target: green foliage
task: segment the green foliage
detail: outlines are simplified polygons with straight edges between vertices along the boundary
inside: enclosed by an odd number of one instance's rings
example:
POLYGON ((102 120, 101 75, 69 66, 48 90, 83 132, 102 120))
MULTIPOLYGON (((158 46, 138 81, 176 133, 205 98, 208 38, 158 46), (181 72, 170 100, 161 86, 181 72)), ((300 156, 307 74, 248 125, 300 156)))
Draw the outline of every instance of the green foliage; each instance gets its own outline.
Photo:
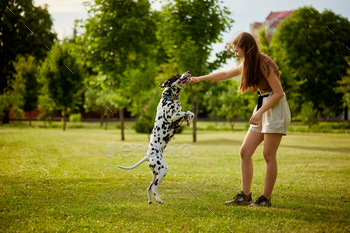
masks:
POLYGON ((24 101, 23 106, 23 112, 32 111, 37 107, 38 94, 37 71, 37 63, 34 56, 29 55, 25 56, 19 55, 18 54, 17 61, 12 63, 14 67, 16 72, 15 75, 15 79, 19 79, 24 84, 23 101, 24 101))
POLYGON ((138 118, 138 120, 137 118, 135 122, 134 129, 135 129, 137 133, 148 133, 150 134, 153 128, 153 125, 148 123, 147 119, 146 121, 142 118, 138 118), (146 122, 147 120, 147 124, 146 122))
POLYGON ((9 85, 8 96, 11 104, 12 110, 13 111, 16 118, 24 118, 24 113, 23 109, 25 101, 24 96, 25 98, 26 90, 25 82, 26 82, 24 75, 18 75, 18 74, 14 76, 14 78, 9 81, 9 85))
POLYGON ((0 93, 1 95, 8 84, 7 80, 11 80, 12 76, 15 71, 12 61, 16 60, 17 55, 21 54, 22 55, 29 54, 33 56, 38 60, 43 59, 46 55, 47 50, 46 45, 49 49, 56 39, 56 35, 52 30, 53 23, 50 14, 48 13, 47 6, 41 7, 34 6, 32 0, 8 0, 4 1, 0 1, 0 36, 0 76, 2 77, 0 80, 0 93))
POLYGON ((208 110, 211 111, 211 115, 218 117, 218 116, 223 117, 229 121, 231 125, 231 130, 235 131, 234 130, 234 121, 240 119, 245 119, 250 118, 253 109, 256 104, 255 96, 250 93, 246 93, 243 95, 237 91, 239 86, 236 80, 232 80, 225 82, 220 82, 209 92, 204 96, 204 101, 206 104, 208 110))
MULTIPOLYGON (((288 91, 287 96, 297 103, 299 109, 303 102, 311 101, 316 109, 323 115, 327 112, 340 113, 342 108, 341 100, 343 96, 335 92, 334 89, 339 84, 337 83, 346 73, 346 71, 349 67, 345 57, 350 55, 350 50, 347 49, 345 45, 350 44, 350 23, 347 18, 344 18, 328 10, 326 10, 321 13, 312 7, 302 7, 293 12, 292 16, 286 19, 280 24, 272 42, 274 57, 281 70, 281 76, 283 87, 288 91)), ((291 104, 292 111, 296 108, 291 104)))
POLYGON ((4 95, 0 95, 0 123, 2 127, 3 123, 3 119, 5 115, 5 111, 9 111, 10 109, 10 101, 7 93, 2 94, 4 95))
MULTIPOLYGON (((343 103, 343 107, 345 108, 348 106, 350 106, 350 68, 349 69, 347 69, 347 74, 344 76, 343 76, 341 80, 338 80, 338 87, 335 87, 335 91, 338 93, 342 93, 343 95, 343 99, 342 97, 343 103)), ((350 67, 350 57, 346 57, 348 63, 350 67)))
POLYGON ((265 27, 264 25, 260 31, 259 30, 259 34, 258 47, 259 45, 260 52, 269 55, 271 57, 273 54, 272 47, 268 37, 266 33, 265 27))
MULTIPOLYGON (((68 116, 74 109, 78 109, 78 104, 81 104, 81 96, 84 88, 83 82, 84 76, 81 65, 76 58, 76 56, 71 50, 69 44, 65 42, 61 44, 57 43, 51 48, 52 52, 48 52, 49 54, 41 66, 39 74, 38 81, 42 86, 40 91, 41 95, 47 96, 47 99, 53 100, 56 110, 60 110, 64 118, 68 116)), ((65 129, 65 124, 62 128, 65 129)))
POLYGON ((74 122, 74 125, 76 123, 80 123, 81 121, 81 114, 79 113, 75 114, 71 114, 69 117, 69 121, 71 122, 74 122))
POLYGON ((56 106, 55 102, 47 95, 43 94, 40 94, 38 97, 38 108, 40 112, 40 113, 37 118, 39 120, 44 120, 45 128, 46 126, 46 120, 50 121, 49 122, 49 124, 50 126, 52 122, 52 118, 54 114, 56 109, 57 109, 56 106))
POLYGON ((319 122, 320 118, 320 114, 319 114, 318 110, 313 108, 314 106, 312 102, 310 100, 309 102, 305 102, 302 106, 300 116, 301 119, 303 124, 308 125, 309 129, 314 125, 315 125, 319 122))

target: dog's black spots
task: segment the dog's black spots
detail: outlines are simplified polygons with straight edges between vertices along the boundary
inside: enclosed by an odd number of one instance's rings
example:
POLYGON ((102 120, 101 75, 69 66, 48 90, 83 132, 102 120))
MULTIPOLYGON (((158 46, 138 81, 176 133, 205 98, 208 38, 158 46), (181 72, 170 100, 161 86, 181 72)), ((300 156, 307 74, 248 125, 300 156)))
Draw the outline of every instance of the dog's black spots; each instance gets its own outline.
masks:
POLYGON ((156 196, 155 192, 154 195, 155 196, 156 196))
POLYGON ((169 139, 169 135, 167 135, 162 139, 167 142, 171 139, 169 139))
POLYGON ((165 132, 167 131, 163 131, 163 134, 167 133, 165 132))
POLYGON ((162 176, 165 177, 167 175, 162 176))
POLYGON ((150 143, 151 146, 154 146, 152 145, 154 144, 150 143))
POLYGON ((158 184, 158 179, 157 179, 154 184, 157 186, 158 184))
POLYGON ((162 116, 160 116, 159 115, 158 120, 162 119, 162 116))
POLYGON ((164 166, 161 167, 164 168, 164 166))
POLYGON ((158 172, 161 168, 160 166, 158 169, 158 172))
MULTIPOLYGON (((158 141, 160 141, 160 136, 159 138, 158 136, 158 141)), ((157 135, 159 136, 159 134, 157 135)))
POLYGON ((156 153, 159 153, 159 150, 157 149, 155 149, 156 153))
POLYGON ((154 150, 154 148, 151 149, 154 150))
POLYGON ((161 165, 160 161, 158 159, 157 164, 160 165, 161 165))
POLYGON ((158 155, 157 158, 158 159, 159 159, 158 155))
POLYGON ((152 152, 151 155, 155 153, 153 152, 152 152))

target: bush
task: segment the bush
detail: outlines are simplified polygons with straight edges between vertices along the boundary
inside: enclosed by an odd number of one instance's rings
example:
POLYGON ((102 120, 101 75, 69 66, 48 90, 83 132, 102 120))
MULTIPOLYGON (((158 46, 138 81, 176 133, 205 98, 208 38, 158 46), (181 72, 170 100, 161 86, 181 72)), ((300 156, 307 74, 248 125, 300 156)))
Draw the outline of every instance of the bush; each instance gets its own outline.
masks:
POLYGON ((311 127, 311 131, 313 132, 317 132, 328 133, 333 132, 332 126, 331 125, 319 126, 315 125, 311 127))
POLYGON ((79 123, 81 122, 81 114, 79 113, 77 114, 72 114, 69 116, 69 120, 70 122, 79 123))
MULTIPOLYGON (((135 121, 135 123, 133 128, 137 131, 135 132, 142 133, 147 133, 147 130, 146 125, 143 119, 139 118, 135 121)), ((148 127, 149 132, 150 134, 153 128, 153 124, 149 124, 148 127)))
POLYGON ((308 132, 308 129, 307 129, 303 127, 297 127, 295 131, 298 132, 308 132))
POLYGON ((300 117, 302 121, 303 124, 308 125, 308 127, 310 130, 312 126, 318 124, 318 123, 320 119, 320 114, 319 114, 317 109, 313 109, 314 106, 312 102, 310 100, 309 102, 305 102, 302 106, 300 117))
POLYGON ((211 125, 208 125, 206 128, 206 130, 215 130, 215 126, 211 125))

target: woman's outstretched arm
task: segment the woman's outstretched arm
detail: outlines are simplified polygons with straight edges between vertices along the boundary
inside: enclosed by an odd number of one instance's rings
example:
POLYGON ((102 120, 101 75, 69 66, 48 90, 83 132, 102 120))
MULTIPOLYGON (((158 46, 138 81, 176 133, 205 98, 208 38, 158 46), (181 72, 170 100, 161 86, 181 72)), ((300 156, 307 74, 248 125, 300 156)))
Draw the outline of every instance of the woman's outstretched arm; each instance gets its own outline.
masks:
POLYGON ((230 70, 213 73, 212 74, 198 77, 192 77, 190 83, 196 83, 202 81, 220 81, 228 79, 236 76, 241 75, 242 71, 243 64, 241 64, 236 67, 230 70))

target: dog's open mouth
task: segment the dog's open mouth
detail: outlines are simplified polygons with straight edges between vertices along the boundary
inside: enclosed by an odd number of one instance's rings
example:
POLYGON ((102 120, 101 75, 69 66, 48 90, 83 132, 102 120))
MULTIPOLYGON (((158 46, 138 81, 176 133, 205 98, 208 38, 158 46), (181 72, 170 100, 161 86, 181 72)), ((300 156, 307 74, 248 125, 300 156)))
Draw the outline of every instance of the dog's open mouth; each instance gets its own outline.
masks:
POLYGON ((180 84, 184 84, 188 82, 188 80, 189 82, 191 78, 191 74, 188 70, 183 76, 185 77, 182 79, 180 79, 180 84))
POLYGON ((187 83, 190 79, 190 77, 186 78, 185 79, 180 81, 180 83, 181 85, 187 83))

